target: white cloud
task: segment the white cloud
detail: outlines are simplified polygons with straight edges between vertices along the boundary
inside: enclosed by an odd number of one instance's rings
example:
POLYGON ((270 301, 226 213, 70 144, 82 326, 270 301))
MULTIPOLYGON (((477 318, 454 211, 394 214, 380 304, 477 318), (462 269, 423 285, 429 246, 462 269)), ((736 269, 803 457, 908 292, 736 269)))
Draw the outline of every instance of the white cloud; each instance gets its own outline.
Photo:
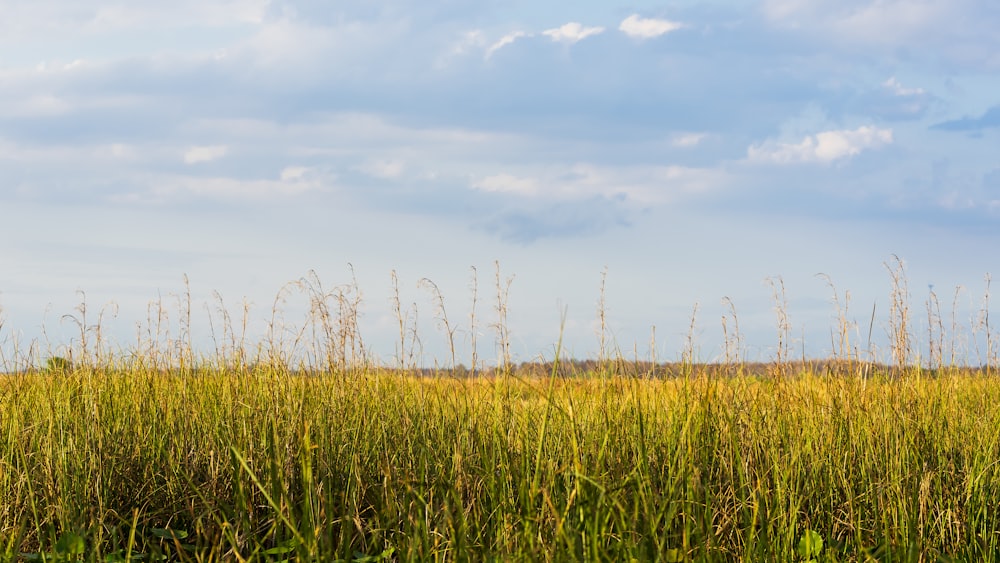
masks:
POLYGON ((61 115, 68 113, 73 109, 73 105, 64 99, 54 95, 48 94, 37 94, 22 100, 16 101, 1 112, 7 115, 26 117, 51 117, 61 115))
POLYGON ((202 25, 215 26, 262 22, 270 4, 269 0, 217 0, 210 2, 195 0, 178 0, 169 3, 147 0, 132 0, 128 2, 76 3, 69 4, 60 0, 33 0, 32 2, 16 3, 10 7, 13 18, 4 18, 5 23, 0 23, 0 30, 26 33, 31 29, 81 30, 90 33, 121 29, 133 29, 137 27, 173 25, 202 25))
POLYGON ((405 169, 405 164, 402 160, 394 159, 370 159, 363 164, 358 168, 364 173, 375 178, 386 179, 392 179, 399 178, 403 173, 405 169))
POLYGON ((292 195, 303 193, 316 188, 315 184, 301 176, 292 178, 282 178, 278 180, 242 180, 224 177, 210 178, 198 178, 194 177, 180 178, 174 183, 166 187, 167 191, 174 190, 181 193, 186 192, 195 196, 216 199, 236 200, 255 199, 261 199, 275 196, 292 195))
POLYGON ((924 42, 932 36, 941 36, 944 28, 954 27, 960 20, 960 14, 965 11, 961 0, 766 0, 760 5, 765 17, 777 25, 788 28, 815 32, 846 43, 897 44, 912 41, 924 42))
MULTIPOLYGON (((39 164, 49 164, 53 162, 59 162, 61 167, 77 169, 89 165, 93 165, 95 161, 120 160, 128 160, 135 159, 140 154, 136 147, 130 144, 118 143, 92 145, 54 144, 18 144, 0 137, 0 163, 5 160, 22 164, 28 162, 39 164)), ((102 171, 106 171, 106 161, 100 164, 102 171)), ((4 170, 0 168, 0 175, 4 170)))
POLYGON ((283 20, 274 22, 269 22, 257 27, 255 35, 233 50, 235 55, 246 55, 262 66, 286 70, 310 68, 320 65, 324 57, 332 58, 331 63, 336 61, 336 47, 355 40, 359 51, 362 52, 378 39, 379 35, 376 31, 358 23, 349 23, 336 29, 336 34, 327 28, 283 20))
POLYGON ((229 150, 227 146, 223 145, 213 145, 211 146, 194 146, 185 151, 183 159, 186 164, 193 164, 217 160, 227 155, 229 150))
POLYGON ((930 30, 938 24, 938 16, 948 9, 950 3, 943 3, 939 1, 883 0, 870 3, 836 20, 836 30, 845 35, 852 35, 858 38, 880 42, 887 39, 893 42, 906 40, 911 38, 925 30, 930 30))
POLYGON ((882 116, 890 118, 906 118, 918 117, 924 114, 935 98, 922 88, 912 88, 904 87, 894 76, 881 84, 881 91, 874 96, 872 101, 871 110, 880 111, 882 116))
POLYGON ((865 150, 878 148, 893 142, 893 133, 891 129, 878 129, 869 125, 853 130, 832 130, 808 136, 798 143, 781 143, 770 141, 761 144, 753 145, 748 148, 748 160, 752 161, 784 164, 806 162, 828 163, 845 158, 854 156, 865 150))
POLYGON ((288 166, 283 169, 280 174, 279 177, 282 182, 296 182, 305 179, 311 171, 311 169, 307 167, 297 166, 288 166))
POLYGON ((572 44, 591 36, 605 32, 603 27, 583 27, 579 22, 570 22, 560 27, 546 30, 541 33, 549 37, 554 41, 572 44))
POLYGON ((619 201, 627 205, 640 207, 666 203, 686 194, 700 193, 720 185, 725 181, 725 174, 715 170, 677 166, 605 166, 588 163, 579 163, 566 166, 553 166, 540 169, 530 169, 519 175, 505 173, 483 177, 470 185, 477 190, 559 202, 579 201, 598 197, 619 201))
POLYGON ((474 29, 463 32, 458 40, 453 43, 447 51, 435 60, 434 65, 435 69, 442 69, 450 65, 453 60, 464 55, 473 50, 481 49, 485 46, 487 41, 482 30, 478 29, 474 29))
POLYGON ((766 0, 762 3, 761 8, 765 16, 772 21, 784 23, 793 27, 798 27, 798 22, 797 17, 809 7, 809 2, 802 0, 766 0))
POLYGON ((672 146, 680 148, 690 148, 698 145, 709 136, 705 133, 683 133, 685 134, 680 134, 674 137, 671 142, 672 146))
POLYGON ((107 158, 120 159, 128 159, 136 157, 136 152, 135 148, 127 144, 119 143, 115 143, 97 147, 94 152, 95 156, 107 158))
POLYGON ((891 77, 883 83, 882 86, 897 96, 920 96, 926 93, 923 88, 904 88, 895 77, 891 77))
POLYGON ((499 174, 485 177, 473 183, 472 187, 477 190, 489 192, 510 193, 525 196, 534 196, 538 194, 538 181, 532 178, 524 178, 518 177, 508 174, 499 174))
POLYGON ((516 31, 503 36, 501 39, 490 45, 485 54, 485 59, 490 59, 494 53, 505 46, 510 45, 518 39, 529 36, 528 33, 521 31, 516 31))
POLYGON ((683 24, 663 19, 646 18, 642 18, 635 13, 621 22, 619 30, 631 37, 642 39, 647 39, 660 36, 682 28, 683 24))
POLYGON ((288 166, 281 170, 277 179, 253 179, 249 180, 227 177, 165 176, 154 176, 144 180, 150 187, 144 191, 116 194, 108 199, 114 203, 156 205, 193 200, 215 200, 232 202, 263 201, 299 195, 308 192, 322 189, 332 182, 333 178, 313 168, 294 166, 288 166))

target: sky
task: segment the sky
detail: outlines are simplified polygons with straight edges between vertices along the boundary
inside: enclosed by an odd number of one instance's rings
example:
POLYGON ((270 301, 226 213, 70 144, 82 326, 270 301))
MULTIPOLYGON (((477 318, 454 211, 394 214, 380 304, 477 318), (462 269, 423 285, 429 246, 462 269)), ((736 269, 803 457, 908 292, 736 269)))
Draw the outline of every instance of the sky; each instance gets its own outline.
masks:
MULTIPOLYGON (((191 341, 206 354, 217 348, 225 311, 238 326, 246 310, 250 340, 263 338, 276 305, 290 335, 307 323, 308 295, 293 285, 308 277, 330 292, 354 283, 360 291, 359 330, 371 357, 389 365, 407 355, 425 366, 451 361, 440 309, 424 278, 438 286, 453 333, 459 362, 470 364, 475 334, 479 361, 497 362, 497 267, 505 298, 512 360, 551 358, 561 338, 563 355, 596 359, 601 353, 602 284, 606 349, 631 358, 677 360, 689 345, 704 362, 724 356, 723 317, 730 336, 739 323, 739 355, 764 362, 779 353, 777 302, 785 303, 789 348, 799 355, 826 357, 834 351, 840 302, 854 344, 884 355, 891 330, 892 270, 897 256, 904 263, 914 340, 927 346, 929 329, 985 326, 990 274, 1000 268, 1000 3, 983 0, 534 1, 452 0, 319 1, 315 0, 3 0, 0 39, 0 341, 6 359, 33 348, 38 355, 66 354, 98 334, 121 354, 139 348, 155 323, 164 342, 182 334, 183 296, 191 292, 191 341), (943 322, 927 320, 932 291, 943 322), (394 298, 405 321, 402 347, 394 298)), ((977 363, 986 344, 967 334, 957 347, 977 363)))

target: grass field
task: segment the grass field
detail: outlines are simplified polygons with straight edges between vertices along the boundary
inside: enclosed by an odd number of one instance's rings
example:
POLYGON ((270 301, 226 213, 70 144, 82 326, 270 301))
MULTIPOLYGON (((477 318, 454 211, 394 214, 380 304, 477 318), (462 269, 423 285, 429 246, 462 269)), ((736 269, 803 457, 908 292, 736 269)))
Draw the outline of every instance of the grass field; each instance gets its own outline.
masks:
POLYGON ((928 367, 909 361, 905 309, 895 312, 894 366, 875 365, 848 354, 822 362, 651 364, 614 358, 585 363, 507 365, 475 375, 446 370, 430 372, 348 363, 351 335, 333 333, 342 348, 317 346, 335 360, 324 369, 295 369, 277 361, 186 360, 190 351, 163 365, 158 354, 94 354, 75 363, 51 361, 48 369, 24 369, 0 379, 0 561, 461 561, 472 560, 631 561, 1000 561, 1000 379, 992 368, 928 367))
POLYGON ((2 429, 0 448, 0 530, 7 559, 86 553, 86 559, 107 561, 163 555, 176 560, 378 560, 548 559, 553 560, 796 560, 804 537, 823 539, 815 560, 929 561, 944 555, 963 561, 998 559, 1000 524, 1000 379, 967 374, 866 379, 805 373, 782 379, 753 377, 646 379, 592 374, 544 379, 507 376, 474 379, 418 378, 380 371, 306 376, 274 371, 220 371, 183 375, 126 370, 77 370, 66 374, 7 377, 0 398, 2 429))

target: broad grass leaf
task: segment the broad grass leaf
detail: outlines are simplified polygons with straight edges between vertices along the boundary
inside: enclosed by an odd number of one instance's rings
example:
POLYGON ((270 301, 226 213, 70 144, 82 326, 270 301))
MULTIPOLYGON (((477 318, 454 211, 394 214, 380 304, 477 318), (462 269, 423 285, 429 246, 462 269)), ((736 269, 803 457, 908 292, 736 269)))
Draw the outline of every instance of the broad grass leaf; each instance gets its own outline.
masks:
POLYGON ((183 530, 175 530, 167 528, 152 528, 151 532, 155 537, 163 539, 176 539, 178 540, 188 538, 188 532, 183 530))
POLYGON ((799 556, 805 559, 811 559, 820 554, 823 548, 823 540, 820 534, 810 529, 805 531, 798 544, 797 548, 797 552, 799 556))
POLYGON ((82 555, 85 550, 85 541, 81 535, 71 532, 65 532, 57 541, 55 547, 56 554, 65 555, 82 555))
POLYGON ((684 560, 684 555, 681 549, 677 548, 670 548, 672 549, 667 549, 664 555, 664 560, 668 563, 678 563, 684 560))

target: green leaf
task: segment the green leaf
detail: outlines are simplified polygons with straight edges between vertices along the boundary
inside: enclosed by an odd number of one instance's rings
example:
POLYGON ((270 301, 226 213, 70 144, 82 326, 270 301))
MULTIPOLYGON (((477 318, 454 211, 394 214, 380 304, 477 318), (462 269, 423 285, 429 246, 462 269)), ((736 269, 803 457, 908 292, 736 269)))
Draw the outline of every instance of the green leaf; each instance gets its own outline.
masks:
POLYGON ((684 560, 684 556, 682 550, 677 548, 666 549, 664 560, 668 563, 678 563, 684 560))
POLYGON ((125 557, 122 550, 118 550, 114 552, 107 554, 104 559, 105 563, 123 563, 128 560, 137 561, 142 561, 146 559, 146 554, 132 551, 130 558, 125 557))
POLYGON ((155 536, 162 539, 184 539, 188 537, 188 532, 181 530, 174 530, 167 528, 152 528, 151 533, 155 536))
POLYGON ((376 563, 390 559, 395 552, 395 548, 389 547, 380 554, 376 555, 369 555, 359 552, 354 552, 353 563, 376 563))
POLYGON ((63 555, 82 555, 85 550, 85 541, 81 535, 71 532, 65 532, 57 541, 55 547, 56 553, 63 555))
POLYGON ((266 550, 262 553, 270 555, 276 555, 288 553, 294 551, 301 543, 298 538, 293 538, 280 542, 276 546, 266 550))
POLYGON ((798 555, 805 559, 809 559, 820 554, 823 548, 823 540, 821 535, 815 531, 810 529, 805 531, 798 544, 797 551, 798 555))

